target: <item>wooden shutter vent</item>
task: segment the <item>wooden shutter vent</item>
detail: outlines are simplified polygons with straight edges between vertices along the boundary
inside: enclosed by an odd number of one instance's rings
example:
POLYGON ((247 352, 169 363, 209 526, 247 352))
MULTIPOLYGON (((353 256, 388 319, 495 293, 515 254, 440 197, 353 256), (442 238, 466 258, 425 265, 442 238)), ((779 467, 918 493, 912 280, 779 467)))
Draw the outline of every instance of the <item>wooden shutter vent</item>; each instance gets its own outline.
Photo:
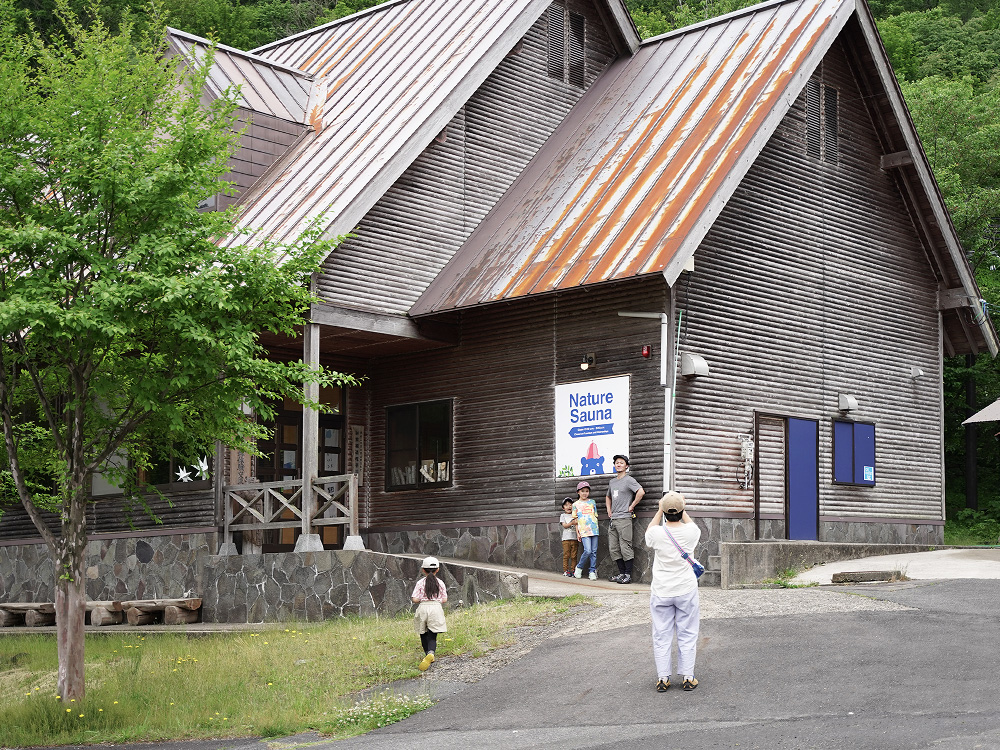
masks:
POLYGON ((838 161, 839 144, 838 137, 839 126, 838 105, 838 93, 837 89, 824 85, 824 160, 835 165, 838 161))
POLYGON ((565 72, 565 30, 564 26, 565 14, 564 8, 560 5, 552 4, 548 11, 548 60, 547 67, 549 76, 564 81, 565 72))
POLYGON ((579 14, 570 12, 570 29, 568 69, 569 69, 568 84, 582 88, 585 84, 586 63, 585 50, 585 17, 579 14))
POLYGON ((806 153, 809 158, 821 159, 821 122, 820 83, 818 79, 814 77, 807 82, 805 92, 806 153))

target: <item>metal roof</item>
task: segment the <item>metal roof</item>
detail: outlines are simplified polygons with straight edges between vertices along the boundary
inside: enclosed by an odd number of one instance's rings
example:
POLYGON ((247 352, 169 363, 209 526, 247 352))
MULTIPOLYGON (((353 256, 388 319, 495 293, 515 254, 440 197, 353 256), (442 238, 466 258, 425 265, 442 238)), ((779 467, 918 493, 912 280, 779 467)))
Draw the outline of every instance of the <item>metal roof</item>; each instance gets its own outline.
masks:
POLYGON ((672 283, 715 219, 856 7, 853 0, 778 0, 711 20, 646 42, 633 57, 617 61, 589 91, 521 177, 409 312, 416 315, 660 272, 672 283))
MULTIPOLYGON (((214 62, 206 85, 213 96, 218 97, 230 86, 239 86, 239 104, 247 109, 298 123, 305 123, 307 106, 313 85, 311 76, 293 67, 289 67, 264 58, 216 43, 214 62)), ((170 27, 167 34, 168 41, 174 50, 191 59, 202 61, 212 43, 208 40, 170 27)))
POLYGON ((277 242, 293 241, 307 227, 319 228, 329 236, 349 233, 371 207, 450 120, 548 6, 550 0, 397 0, 258 49, 258 54, 283 65, 300 68, 316 78, 324 92, 319 98, 319 110, 309 113, 315 132, 284 158, 244 196, 236 232, 226 240, 232 244, 253 244, 264 238, 277 242))

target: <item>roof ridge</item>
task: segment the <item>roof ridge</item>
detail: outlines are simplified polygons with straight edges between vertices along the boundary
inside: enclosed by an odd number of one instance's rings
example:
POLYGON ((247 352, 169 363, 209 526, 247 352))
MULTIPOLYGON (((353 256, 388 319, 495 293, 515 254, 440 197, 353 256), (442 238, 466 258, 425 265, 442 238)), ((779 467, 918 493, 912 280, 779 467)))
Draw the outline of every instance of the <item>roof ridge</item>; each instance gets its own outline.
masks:
POLYGON ((656 43, 697 30, 703 29, 713 25, 723 23, 747 14, 756 13, 771 7, 794 2, 801 2, 801 0, 768 0, 770 1, 755 4, 715 17, 693 24, 673 30, 657 36, 642 40, 640 46, 656 43))
POLYGON ((167 26, 168 35, 173 35, 208 46, 213 46, 217 49, 238 55, 247 58, 252 61, 296 75, 311 81, 315 77, 302 69, 276 62, 267 58, 259 56, 253 53, 233 47, 187 32, 167 26))
POLYGON ((394 6, 414 1, 416 0, 387 0, 387 1, 344 17, 335 20, 274 41, 251 50, 255 54, 317 33, 325 31, 335 26, 352 22, 371 14, 382 11, 394 6))

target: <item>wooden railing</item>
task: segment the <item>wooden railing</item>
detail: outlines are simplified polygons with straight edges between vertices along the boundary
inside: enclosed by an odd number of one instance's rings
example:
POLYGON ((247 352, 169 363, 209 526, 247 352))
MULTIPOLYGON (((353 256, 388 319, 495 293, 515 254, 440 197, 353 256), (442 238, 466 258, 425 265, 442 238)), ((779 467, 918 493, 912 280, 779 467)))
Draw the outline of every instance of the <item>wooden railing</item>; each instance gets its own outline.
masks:
POLYGON ((232 532, 300 528, 307 533, 315 533, 315 527, 338 525, 345 526, 350 536, 358 536, 358 478, 356 474, 316 477, 312 483, 312 508, 303 509, 303 479, 224 486, 223 491, 224 499, 224 542, 232 542, 232 532))

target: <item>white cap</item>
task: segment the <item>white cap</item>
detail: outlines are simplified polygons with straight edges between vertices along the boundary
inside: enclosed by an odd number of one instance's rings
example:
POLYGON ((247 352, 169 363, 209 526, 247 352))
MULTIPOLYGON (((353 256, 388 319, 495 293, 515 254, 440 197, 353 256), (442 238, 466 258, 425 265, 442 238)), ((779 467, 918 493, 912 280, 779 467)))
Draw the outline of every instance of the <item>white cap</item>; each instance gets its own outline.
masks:
POLYGON ((421 565, 421 569, 437 570, 440 566, 438 559, 432 556, 429 556, 424 559, 421 565))

